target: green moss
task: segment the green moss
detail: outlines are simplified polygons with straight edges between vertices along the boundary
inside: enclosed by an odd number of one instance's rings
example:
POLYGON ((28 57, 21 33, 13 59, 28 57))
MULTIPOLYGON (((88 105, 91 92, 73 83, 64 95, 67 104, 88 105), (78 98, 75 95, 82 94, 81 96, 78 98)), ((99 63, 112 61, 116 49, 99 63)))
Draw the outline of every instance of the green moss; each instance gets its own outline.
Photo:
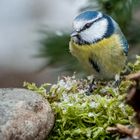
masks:
POLYGON ((134 73, 138 71, 140 71, 140 56, 136 56, 136 61, 133 65, 133 63, 128 63, 128 67, 130 68, 132 73, 134 73))
MULTIPOLYGON (((119 86, 115 88, 113 85, 113 81, 103 83, 99 82, 95 84, 96 89, 94 91, 91 95, 87 95, 87 90, 91 81, 90 78, 84 79, 78 79, 74 76, 70 77, 62 77, 56 84, 52 85, 48 84, 44 84, 38 87, 33 83, 24 83, 24 86, 29 89, 35 91, 43 96, 43 97, 48 99, 50 103, 55 114, 55 118, 56 118, 54 127, 48 139, 51 140, 91 140, 118 139, 120 134, 111 134, 105 130, 109 126, 113 126, 118 123, 128 125, 132 124, 133 109, 125 104, 125 98, 127 90, 131 82, 127 80, 123 80, 119 86), (48 88, 48 91, 45 90, 48 88)), ((137 57, 137 60, 135 64, 129 64, 129 67, 135 72, 140 70, 140 57, 137 57)))

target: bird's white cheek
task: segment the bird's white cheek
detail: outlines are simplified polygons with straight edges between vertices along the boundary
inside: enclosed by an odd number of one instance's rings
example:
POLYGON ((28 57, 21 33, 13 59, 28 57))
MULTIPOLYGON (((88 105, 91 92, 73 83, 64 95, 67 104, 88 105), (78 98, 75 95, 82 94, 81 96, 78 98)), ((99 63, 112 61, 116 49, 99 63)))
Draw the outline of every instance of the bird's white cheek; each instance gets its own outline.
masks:
POLYGON ((100 21, 99 21, 91 26, 90 28, 85 30, 82 32, 81 33, 81 38, 86 41, 89 42, 93 42, 99 39, 102 39, 105 34, 107 31, 107 24, 108 26, 107 21, 108 20, 104 19, 100 21))
POLYGON ((93 33, 92 33, 88 31, 85 31, 81 33, 81 37, 83 41, 84 40, 88 42, 93 42, 94 38, 93 37, 93 33))

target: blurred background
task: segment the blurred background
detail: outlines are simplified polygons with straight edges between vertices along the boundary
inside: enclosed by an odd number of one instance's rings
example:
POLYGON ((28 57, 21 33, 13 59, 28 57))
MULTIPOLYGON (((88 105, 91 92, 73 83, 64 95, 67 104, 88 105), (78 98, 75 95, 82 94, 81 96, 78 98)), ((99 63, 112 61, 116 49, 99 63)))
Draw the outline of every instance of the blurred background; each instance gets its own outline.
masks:
POLYGON ((140 55, 140 10, 139 8, 140 4, 140 0, 79 0, 23 0, 16 0, 12 1, 6 0, 1 0, 0 3, 0 87, 22 87, 23 81, 34 82, 39 84, 46 82, 56 83, 58 76, 67 75, 72 75, 75 71, 80 76, 84 75, 80 66, 76 59, 72 56, 69 52, 68 46, 70 37, 69 36, 72 30, 72 23, 73 19, 76 15, 82 11, 87 10, 99 10, 104 12, 110 15, 118 22, 126 37, 129 43, 130 47, 128 57, 129 55, 129 61, 134 61, 136 54, 140 55))

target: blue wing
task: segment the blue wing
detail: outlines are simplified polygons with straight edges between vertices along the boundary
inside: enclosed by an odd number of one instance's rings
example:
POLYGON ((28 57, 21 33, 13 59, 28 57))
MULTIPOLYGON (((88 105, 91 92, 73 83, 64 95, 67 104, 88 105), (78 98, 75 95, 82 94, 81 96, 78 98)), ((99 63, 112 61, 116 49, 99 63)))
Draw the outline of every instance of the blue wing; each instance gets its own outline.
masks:
POLYGON ((122 37, 123 48, 126 55, 128 54, 128 52, 129 46, 125 37, 122 37))
POLYGON ((115 32, 117 35, 118 33, 120 37, 120 41, 122 45, 124 53, 127 55, 128 53, 129 46, 127 41, 119 26, 116 22, 114 23, 115 27, 115 32))

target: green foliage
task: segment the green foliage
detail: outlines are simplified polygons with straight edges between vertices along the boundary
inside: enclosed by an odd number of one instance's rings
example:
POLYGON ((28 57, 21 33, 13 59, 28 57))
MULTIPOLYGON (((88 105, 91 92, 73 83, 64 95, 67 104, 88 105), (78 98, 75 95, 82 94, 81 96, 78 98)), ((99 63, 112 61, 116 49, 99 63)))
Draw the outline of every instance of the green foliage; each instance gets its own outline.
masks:
MULTIPOLYGON (((87 79, 78 79, 74 76, 70 77, 63 77, 55 84, 51 85, 47 83, 42 85, 38 87, 33 83, 24 83, 24 86, 29 89, 35 91, 40 94, 49 101, 55 114, 55 125, 48 139, 51 140, 59 140, 57 139, 66 140, 106 140, 104 139, 112 140, 110 139, 116 140, 120 137, 119 134, 111 134, 105 130, 108 126, 113 126, 118 123, 128 125, 133 125, 132 122, 133 110, 129 106, 125 104, 125 99, 126 93, 128 89, 132 82, 127 80, 123 80, 119 86, 115 88, 113 85, 113 81, 103 83, 98 81, 94 86, 96 87, 91 95, 87 94, 87 90, 91 81, 91 77, 87 77, 87 79), (48 86, 51 88, 46 92, 46 87, 48 90, 48 86)), ((132 73, 135 72, 140 71, 140 56, 137 56, 137 60, 133 65, 132 63, 127 66, 133 70, 132 73)))
POLYGON ((46 89, 52 84, 48 83, 42 84, 39 88, 35 83, 31 83, 25 82, 24 81, 23 86, 28 88, 28 89, 36 92, 45 98, 47 98, 48 97, 46 93, 48 91, 46 89))
MULTIPOLYGON (((124 31, 122 32, 126 32, 128 28, 131 23, 133 10, 135 5, 140 1, 138 0, 97 0, 98 6, 97 10, 98 9, 102 11, 103 11, 111 16, 118 22, 121 27, 121 29, 124 31)), ((91 4, 93 1, 93 3, 96 1, 92 0, 89 0, 91 4)))
POLYGON ((70 38, 69 34, 66 34, 58 35, 54 33, 50 33, 50 35, 46 38, 48 39, 44 39, 40 42, 42 46, 41 48, 40 46, 40 55, 41 57, 45 57, 47 56, 48 60, 49 59, 47 63, 46 61, 46 65, 51 65, 53 67, 60 66, 60 64, 63 69, 66 69, 70 71, 75 69, 77 72, 80 68, 80 66, 76 59, 70 54, 69 49, 69 44, 70 38))
MULTIPOLYGON (((57 84, 52 85, 49 92, 46 94, 45 99, 47 97, 55 113, 55 119, 56 117, 55 125, 52 132, 49 137, 49 140, 61 139, 62 140, 76 140, 74 139, 81 140, 93 140, 106 139, 104 138, 110 139, 114 138, 114 139, 118 137, 118 135, 112 135, 105 130, 109 126, 115 125, 116 123, 127 124, 131 124, 131 117, 133 113, 132 109, 124 103, 124 98, 125 98, 124 94, 119 94, 119 89, 115 88, 108 84, 104 85, 106 86, 96 85, 97 89, 89 96, 87 96, 86 92, 89 82, 88 80, 77 80, 74 75, 73 77, 64 77, 57 82, 57 84)), ((39 90, 44 88, 44 86, 38 87, 38 88, 33 84, 26 83, 26 87, 35 91, 42 95, 46 93, 45 90, 39 90)), ((125 87, 120 87, 122 88, 126 90, 125 87)))
POLYGON ((130 68, 133 73, 139 71, 140 71, 140 56, 136 56, 136 60, 137 59, 135 63, 134 64, 132 63, 128 63, 128 67, 130 68))
POLYGON ((56 60, 60 63, 64 63, 68 58, 69 60, 70 55, 68 47, 68 43, 70 39, 70 36, 67 34, 63 35, 59 35, 51 33, 50 33, 46 41, 45 39, 41 41, 41 44, 47 46, 51 46, 49 47, 44 47, 40 48, 40 55, 44 57, 48 56, 48 58, 52 57, 52 56, 55 58, 50 59, 48 64, 53 65, 54 65, 56 60))

